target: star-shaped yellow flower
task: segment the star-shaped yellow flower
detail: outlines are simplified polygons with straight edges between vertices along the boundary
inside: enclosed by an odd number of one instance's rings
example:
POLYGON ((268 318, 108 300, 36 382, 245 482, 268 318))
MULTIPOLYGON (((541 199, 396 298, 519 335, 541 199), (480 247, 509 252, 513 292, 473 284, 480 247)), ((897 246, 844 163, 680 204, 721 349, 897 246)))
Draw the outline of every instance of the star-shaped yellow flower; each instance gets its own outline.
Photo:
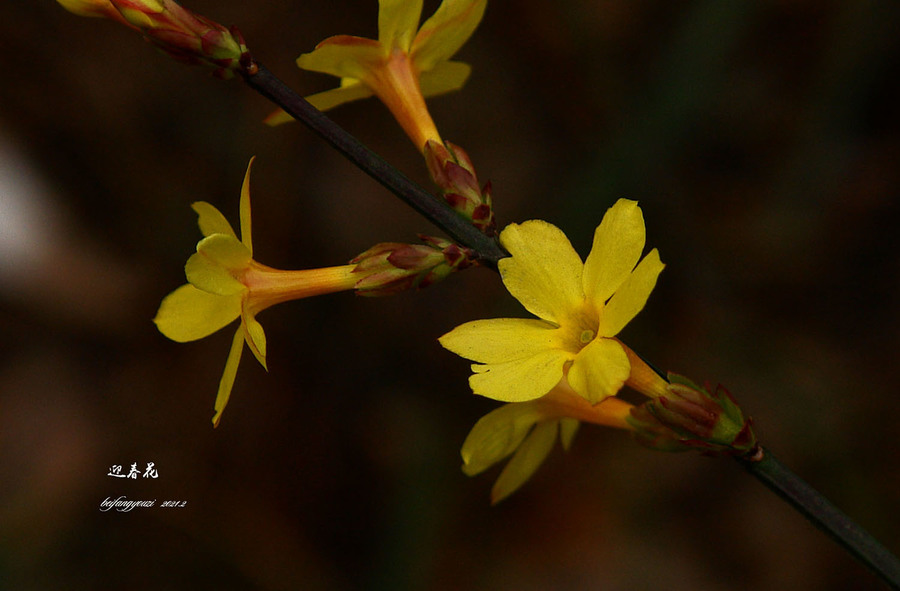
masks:
MULTIPOLYGON (((417 31, 423 0, 380 0, 378 40, 346 35, 333 36, 321 42, 313 52, 301 55, 297 60, 298 66, 303 69, 341 77, 341 87, 310 96, 306 99, 322 111, 341 104, 375 95, 386 105, 420 150, 430 138, 441 143, 441 139, 425 105, 424 98, 460 89, 470 73, 470 65, 449 60, 468 39, 477 27, 486 8, 486 0, 444 0, 435 13, 417 31)), ((272 125, 292 120, 284 111, 275 113, 266 120, 272 125)))
POLYGON ((565 377, 572 390, 593 405, 617 393, 631 374, 631 363, 623 345, 614 337, 643 308, 663 267, 656 248, 640 261, 645 242, 645 229, 641 211, 636 202, 621 198, 605 215, 595 233, 592 250, 584 263, 561 231, 551 224, 538 220, 507 226, 500 235, 500 242, 512 256, 499 261, 499 268, 503 282, 512 295, 540 319, 495 319, 470 322, 458 327, 439 339, 444 347, 476 363, 469 381, 474 393, 505 402, 520 402, 537 399, 547 394, 565 377))
POLYGON ((234 336, 216 398, 213 424, 217 426, 230 395, 245 342, 260 363, 266 368, 266 336, 255 316, 264 309, 281 302, 350 289, 363 277, 354 273, 355 264, 312 270, 284 271, 265 266, 253 260, 249 184, 252 159, 244 178, 240 203, 241 240, 221 212, 207 202, 196 202, 192 206, 199 216, 198 223, 204 238, 197 244, 197 252, 189 258, 184 269, 188 282, 164 298, 154 321, 164 335, 178 342, 188 342, 206 337, 240 317, 241 322, 234 336))

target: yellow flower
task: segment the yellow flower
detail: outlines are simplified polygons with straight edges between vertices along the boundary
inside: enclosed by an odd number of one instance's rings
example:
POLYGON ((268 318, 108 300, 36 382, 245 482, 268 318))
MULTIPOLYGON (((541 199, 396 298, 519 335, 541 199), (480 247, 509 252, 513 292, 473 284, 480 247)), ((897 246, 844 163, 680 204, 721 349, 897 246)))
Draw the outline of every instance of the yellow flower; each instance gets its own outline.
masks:
POLYGON ((470 322, 458 327, 439 339, 444 347, 476 363, 469 381, 474 393, 505 402, 521 402, 537 399, 547 394, 564 378, 577 394, 593 404, 615 395, 630 376, 632 365, 625 347, 614 337, 643 308, 663 267, 655 248, 639 263, 645 240, 645 229, 641 211, 636 202, 620 199, 605 215, 595 233, 592 250, 584 263, 561 231, 549 223, 538 220, 507 226, 500 235, 500 242, 512 256, 499 261, 499 268, 503 282, 512 295, 540 319, 495 319, 470 322))
POLYGON ((472 477, 508 457, 512 457, 500 474, 491 492, 491 503, 497 503, 516 491, 537 469, 551 451, 558 435, 565 450, 569 449, 581 421, 625 429, 632 428, 626 420, 633 406, 617 398, 610 398, 593 406, 577 394, 562 380, 551 392, 537 400, 506 404, 486 415, 477 422, 464 442, 461 453, 464 462, 463 472, 472 477))
POLYGON ((192 204, 199 217, 197 222, 204 237, 197 245, 197 252, 189 258, 185 267, 188 284, 181 286, 163 299, 154 321, 164 335, 177 342, 188 342, 206 337, 240 317, 241 322, 234 336, 216 398, 213 424, 217 426, 232 389, 245 342, 260 363, 266 368, 266 338, 263 328, 256 319, 257 313, 277 303, 354 288, 361 275, 354 274, 355 264, 312 270, 284 271, 265 266, 253 260, 249 184, 252 159, 244 177, 240 203, 241 240, 221 212, 205 201, 192 204))
MULTIPOLYGON (((475 31, 485 10, 486 0, 444 0, 435 13, 417 30, 422 8, 422 0, 380 0, 378 40, 342 35, 331 37, 320 43, 313 52, 301 55, 296 61, 300 68, 341 77, 341 87, 306 97, 317 109, 324 110, 351 101, 375 95, 386 105, 419 149, 423 149, 427 140, 442 141, 424 103, 424 96, 432 96, 460 89, 470 73, 470 65, 449 60, 475 31)), ((272 125, 292 120, 284 111, 275 113, 266 120, 272 125)))

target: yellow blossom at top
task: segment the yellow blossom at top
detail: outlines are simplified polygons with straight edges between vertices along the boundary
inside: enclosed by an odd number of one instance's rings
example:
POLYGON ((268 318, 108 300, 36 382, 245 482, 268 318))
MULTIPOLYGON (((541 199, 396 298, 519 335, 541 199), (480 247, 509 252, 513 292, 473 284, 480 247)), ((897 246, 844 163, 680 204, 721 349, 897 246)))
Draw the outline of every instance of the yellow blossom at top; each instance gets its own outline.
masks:
POLYGON ((615 337, 644 306, 663 267, 655 248, 641 260, 645 242, 645 230, 642 213, 636 202, 620 198, 607 212, 595 233, 591 252, 584 263, 561 230, 546 222, 535 220, 509 226, 501 233, 500 242, 512 256, 499 261, 499 268, 504 285, 537 319, 494 319, 469 322, 441 337, 440 342, 447 349, 475 362, 469 382, 474 393, 505 402, 520 402, 537 399, 551 392, 564 378, 578 395, 593 404, 615 395, 630 377, 632 365, 625 347, 615 337))
MULTIPOLYGON (((333 36, 321 42, 313 52, 301 55, 296 62, 303 69, 341 77, 341 87, 306 97, 317 109, 324 110, 351 101, 375 95, 386 105, 419 149, 430 139, 442 142, 425 104, 424 98, 460 89, 470 73, 470 65, 449 60, 468 39, 477 27, 486 8, 486 0, 444 0, 434 14, 418 29, 423 0, 379 0, 378 40, 346 35, 333 36)), ((267 119, 268 124, 278 124, 292 119, 281 110, 267 119)))
POLYGON ((189 258, 184 268, 188 282, 165 297, 154 320, 158 328, 164 335, 177 342, 187 342, 207 337, 240 317, 241 322, 234 336, 216 398, 213 424, 217 425, 230 396, 245 342, 260 363, 266 368, 266 335, 256 316, 262 310, 281 302, 350 289, 366 274, 354 274, 355 265, 296 271, 283 271, 263 265, 253 259, 249 181, 252 159, 244 179, 240 203, 241 239, 237 237, 232 227, 218 209, 206 202, 198 202, 191 205, 198 215, 198 224, 204 237, 197 245, 197 252, 189 258))

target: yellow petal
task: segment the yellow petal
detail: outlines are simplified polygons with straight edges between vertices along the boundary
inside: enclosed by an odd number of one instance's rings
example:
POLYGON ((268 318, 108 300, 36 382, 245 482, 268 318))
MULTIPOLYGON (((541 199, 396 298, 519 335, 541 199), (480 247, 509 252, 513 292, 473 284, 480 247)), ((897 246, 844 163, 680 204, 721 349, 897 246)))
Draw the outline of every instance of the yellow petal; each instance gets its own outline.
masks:
POLYGON ((415 67, 420 71, 427 71, 453 56, 471 36, 481 21, 486 5, 486 0, 444 0, 432 17, 425 22, 413 41, 411 53, 415 67))
POLYGON ((650 294, 656 285, 657 279, 664 266, 660 261, 658 251, 654 248, 640 263, 610 299, 602 311, 598 330, 598 336, 613 337, 642 310, 650 294))
POLYGON ((221 419, 221 415, 228 402, 232 390, 242 353, 244 341, 244 336, 242 331, 239 327, 234 336, 219 385, 214 407, 215 413, 212 420, 214 427, 217 427, 221 419))
POLYGON ((250 159, 242 185, 242 187, 239 210, 241 230, 241 241, 248 251, 251 257, 253 252, 252 245, 251 223, 250 186, 250 175, 255 156, 250 159))
POLYGON ((534 220, 518 224, 511 224, 504 229, 500 237, 501 243, 512 256, 499 260, 499 269, 504 283, 510 293, 532 313, 541 318, 559 324, 578 310, 583 302, 582 283, 582 261, 562 231, 553 225, 541 220, 534 220))
POLYGON ((448 61, 439 63, 432 69, 421 73, 419 81, 422 94, 426 97, 436 96, 458 90, 464 85, 471 72, 471 67, 467 64, 460 62, 448 61))
POLYGON ((268 114, 262 122, 270 127, 274 127, 278 125, 282 125, 286 123, 289 123, 294 120, 284 109, 276 109, 268 114))
POLYGON ((103 17, 115 20, 127 25, 131 26, 122 16, 109 0, 57 0, 59 4, 69 11, 79 16, 94 17, 103 17))
POLYGON ((481 363, 501 363, 531 357, 549 349, 558 348, 557 328, 545 321, 533 319, 489 319, 469 322, 458 327, 441 337, 438 342, 445 348, 467 359, 481 363))
POLYGON ((162 334, 176 342, 187 342, 206 337, 230 323, 240 316, 241 298, 215 295, 200 290, 188 284, 180 287, 165 297, 162 302, 156 316, 153 320, 162 334))
POLYGON ((302 54, 296 61, 297 65, 302 69, 328 74, 342 78, 366 79, 368 71, 376 64, 383 63, 388 54, 380 42, 369 39, 345 35, 339 35, 327 39, 320 43, 313 52, 302 54))
POLYGON ((578 420, 571 418, 562 418, 560 421, 560 439, 564 450, 568 451, 580 425, 578 420))
POLYGON ((193 203, 191 207, 198 215, 198 225, 204 237, 214 234, 224 234, 237 239, 236 234, 230 224, 224 216, 217 208, 206 202, 201 201, 193 203))
POLYGON ((219 296, 232 296, 246 291, 246 286, 236 279, 229 271, 200 253, 194 253, 188 260, 185 266, 185 274, 190 284, 207 293, 219 296))
MULTIPOLYGON (((327 111, 342 104, 374 96, 372 90, 358 79, 345 77, 341 79, 340 87, 321 92, 304 97, 312 106, 321 111, 327 111)), ((277 109, 264 119, 265 125, 275 126, 294 121, 293 117, 282 109, 277 109)))
POLYGON ((522 402, 536 399, 548 393, 563 378, 563 367, 569 357, 564 351, 550 350, 522 359, 501 363, 471 366, 474 373, 468 380, 473 393, 504 402, 522 402))
POLYGON ((481 472, 513 453, 537 421, 542 417, 535 403, 524 403, 506 404, 482 417, 473 427, 462 446, 461 453, 464 463, 463 470, 465 474, 472 476, 481 472))
POLYGON ((266 361, 266 337, 263 328, 245 305, 242 310, 242 325, 247 343, 251 351, 262 366, 268 371, 266 361))
POLYGON ((619 343, 612 339, 596 338, 579 352, 568 373, 567 379, 572 389, 589 402, 594 404, 608 397, 617 394, 630 374, 630 364, 626 354, 619 343))
POLYGON ((522 443, 510 461, 502 471, 492 490, 491 497, 492 504, 495 504, 510 495, 529 479, 549 454, 555 442, 558 429, 558 421, 548 421, 537 425, 534 429, 522 443))
POLYGON ((378 20, 379 40, 385 47, 390 49, 397 47, 408 53, 420 19, 423 4, 422 0, 379 0, 379 13, 378 20))
POLYGON ((264 118, 263 123, 266 125, 274 127, 286 123, 294 121, 294 118, 285 111, 279 108, 274 111, 264 118))
POLYGON ((240 293, 246 290, 246 286, 236 279, 235 275, 241 272, 250 264, 250 256, 245 246, 234 238, 223 234, 214 234, 198 242, 197 253, 189 258, 185 266, 185 273, 189 282, 199 289, 213 294, 224 295, 231 295, 240 293))
POLYGON ((357 79, 349 78, 343 78, 340 87, 315 94, 305 97, 307 101, 320 111, 325 111, 345 103, 370 97, 374 94, 371 89, 357 79))
POLYGON ((246 246, 235 238, 222 234, 212 234, 197 243, 197 253, 202 255, 214 263, 227 269, 236 270, 246 269, 252 258, 251 254, 246 246))
POLYGON ((59 4, 72 13, 80 16, 95 17, 101 17, 110 12, 114 12, 115 10, 108 0, 57 0, 59 4))
POLYGON ((585 263, 583 282, 586 298, 598 309, 619 287, 634 268, 640 258, 645 242, 645 228, 642 214, 637 202, 620 198, 606 213, 595 232, 592 249, 585 263))

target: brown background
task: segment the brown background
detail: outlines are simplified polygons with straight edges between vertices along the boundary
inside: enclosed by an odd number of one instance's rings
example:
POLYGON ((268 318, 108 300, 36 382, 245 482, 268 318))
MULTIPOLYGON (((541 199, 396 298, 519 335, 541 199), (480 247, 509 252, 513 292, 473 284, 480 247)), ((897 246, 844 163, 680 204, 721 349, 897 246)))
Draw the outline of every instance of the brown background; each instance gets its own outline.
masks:
MULTIPOLYGON (((0 257, 0 582, 9 589, 426 589, 523 590, 536 589, 880 589, 876 579, 730 461, 648 452, 617 431, 585 427, 568 455, 556 450, 531 482, 494 509, 486 501, 496 471, 470 480, 460 472, 459 448, 473 421, 497 405, 468 393, 466 363, 438 347, 435 338, 467 319, 526 315, 489 271, 474 269, 421 293, 372 300, 341 294, 279 306, 260 315, 269 339, 269 374, 246 353, 231 402, 217 431, 208 422, 232 330, 183 346, 164 339, 150 322, 162 297, 184 281, 182 267, 199 237, 190 202, 207 199, 236 221, 240 181, 250 155, 258 155, 253 186, 255 255, 281 269, 338 265, 378 241, 410 241, 433 228, 297 124, 270 130, 259 123, 271 107, 239 81, 222 82, 171 61, 114 23, 77 18, 48 1, 6 3, 0 28, 3 80, 0 95, 0 204, 4 221, 0 257), (100 513, 101 500, 118 497, 188 501, 185 508, 100 513), (110 465, 155 462, 160 478, 124 482, 105 476, 110 465)), ((499 223, 542 217, 561 226, 584 255, 603 212, 621 195, 641 201, 651 245, 659 248, 667 267, 646 309, 623 333, 623 340, 662 367, 727 385, 755 418, 759 435, 785 461, 893 549, 900 550, 898 398, 900 166, 899 7, 894 1, 659 1, 490 2, 482 27, 457 56, 475 67, 465 91, 430 101, 442 135, 468 149, 483 180, 493 180, 499 223)), ((242 29, 257 57, 302 93, 329 88, 333 80, 297 71, 292 59, 332 33, 375 34, 375 0, 285 3, 196 0, 189 7, 242 29)), ((427 183, 419 157, 381 105, 371 100, 334 111, 335 119, 415 179, 427 183)))

